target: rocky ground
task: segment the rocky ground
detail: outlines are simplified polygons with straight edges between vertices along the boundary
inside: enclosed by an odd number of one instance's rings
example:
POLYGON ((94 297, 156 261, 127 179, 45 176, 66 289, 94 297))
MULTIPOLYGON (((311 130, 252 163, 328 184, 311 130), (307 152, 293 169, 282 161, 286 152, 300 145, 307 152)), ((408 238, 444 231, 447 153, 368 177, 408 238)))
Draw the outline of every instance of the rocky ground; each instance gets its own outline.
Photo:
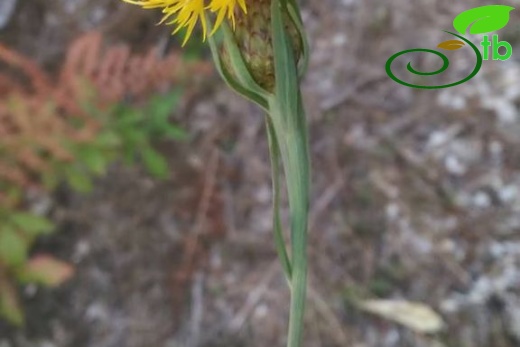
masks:
MULTIPOLYGON (((305 346, 406 347, 514 347, 520 343, 520 58, 515 50, 510 61, 486 61, 479 75, 463 85, 439 91, 419 90, 398 86, 385 74, 384 63, 394 52, 417 47, 432 47, 450 37, 441 30, 450 30, 454 15, 483 1, 427 1, 325 0, 304 2, 304 15, 313 51, 309 73, 303 85, 310 126, 313 179, 310 237, 310 284, 305 346), (443 318, 444 327, 431 335, 360 310, 356 303, 373 298, 400 299, 429 306, 443 318)), ((171 163, 171 179, 161 182, 150 179, 140 168, 131 169, 116 165, 88 197, 59 190, 52 199, 52 216, 61 226, 61 232, 39 242, 36 251, 45 250, 76 264, 76 277, 58 290, 49 291, 30 286, 22 289, 29 324, 18 331, 0 323, 0 347, 181 347, 283 346, 286 327, 288 292, 274 253, 270 225, 270 169, 261 111, 223 88, 216 76, 173 115, 192 135, 190 142, 159 144, 171 163)), ((10 18, 0 18, 0 40, 41 61, 50 70, 57 68, 67 43, 81 32, 99 28, 113 41, 126 41, 138 49, 168 37, 167 29, 153 26, 158 16, 112 1, 20 0, 10 18)), ((453 69, 447 79, 466 75, 473 65, 470 54, 453 55, 453 69)), ((520 14, 513 10, 510 24, 499 33, 514 46, 519 44, 520 14)), ((427 67, 436 62, 425 59, 419 62, 427 67)))

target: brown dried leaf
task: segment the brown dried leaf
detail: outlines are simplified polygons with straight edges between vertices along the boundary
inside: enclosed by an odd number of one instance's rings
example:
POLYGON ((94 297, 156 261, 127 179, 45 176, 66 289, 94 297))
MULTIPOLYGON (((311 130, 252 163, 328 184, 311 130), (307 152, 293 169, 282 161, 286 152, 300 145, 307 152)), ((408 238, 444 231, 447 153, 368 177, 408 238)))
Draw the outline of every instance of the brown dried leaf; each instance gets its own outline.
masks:
POLYGON ((359 303, 360 308, 365 311, 375 314, 403 325, 414 331, 421 333, 435 333, 441 330, 444 325, 442 318, 431 308, 421 303, 413 302, 402 300, 367 300, 359 303))
POLYGON ((34 282, 51 287, 56 287, 63 283, 72 277, 75 271, 73 266, 47 255, 38 255, 29 260, 21 272, 21 276, 25 281, 34 282))

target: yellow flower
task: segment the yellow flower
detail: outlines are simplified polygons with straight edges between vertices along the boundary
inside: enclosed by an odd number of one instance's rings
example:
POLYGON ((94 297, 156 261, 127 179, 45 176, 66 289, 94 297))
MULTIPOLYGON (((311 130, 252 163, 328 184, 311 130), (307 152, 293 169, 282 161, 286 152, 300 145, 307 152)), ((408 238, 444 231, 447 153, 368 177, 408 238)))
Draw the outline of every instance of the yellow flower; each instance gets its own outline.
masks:
POLYGON ((122 1, 140 6, 145 9, 161 8, 164 15, 160 23, 176 26, 175 27, 173 34, 184 28, 187 30, 183 45, 188 41, 198 21, 200 21, 202 28, 203 36, 203 40, 206 39, 208 30, 207 15, 207 10, 216 16, 215 22, 210 35, 215 32, 226 18, 235 26, 235 10, 239 9, 247 13, 245 0, 124 0, 122 1))

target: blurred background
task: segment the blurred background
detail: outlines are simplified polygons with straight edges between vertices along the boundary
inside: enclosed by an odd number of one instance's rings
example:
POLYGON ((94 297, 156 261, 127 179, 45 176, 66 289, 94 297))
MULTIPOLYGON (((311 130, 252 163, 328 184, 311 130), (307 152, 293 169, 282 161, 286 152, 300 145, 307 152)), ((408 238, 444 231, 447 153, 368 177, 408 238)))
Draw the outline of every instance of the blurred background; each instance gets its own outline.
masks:
MULTIPOLYGON (((197 347, 284 346, 288 313, 288 290, 276 257, 271 230, 271 188, 269 159, 262 111, 228 90, 213 69, 207 47, 194 39, 181 51, 179 37, 170 36, 171 28, 157 25, 160 11, 144 11, 116 0, 0 0, 0 347, 197 347)), ((512 11, 510 24, 498 33, 514 47, 510 61, 485 61, 479 74, 468 83, 438 91, 412 89, 395 84, 383 69, 387 58, 401 50, 420 47, 431 48, 450 37, 441 30, 452 30, 452 18, 466 9, 487 4, 482 1, 326 0, 303 2, 303 16, 313 48, 309 72, 302 85, 309 118, 313 179, 309 247, 310 265, 309 294, 304 347, 511 347, 520 345, 520 63, 520 10, 512 11)), ((464 48, 451 55, 452 68, 436 82, 456 81, 474 68, 471 52, 464 48)), ((417 67, 427 69, 438 64, 434 57, 412 56, 417 67)))

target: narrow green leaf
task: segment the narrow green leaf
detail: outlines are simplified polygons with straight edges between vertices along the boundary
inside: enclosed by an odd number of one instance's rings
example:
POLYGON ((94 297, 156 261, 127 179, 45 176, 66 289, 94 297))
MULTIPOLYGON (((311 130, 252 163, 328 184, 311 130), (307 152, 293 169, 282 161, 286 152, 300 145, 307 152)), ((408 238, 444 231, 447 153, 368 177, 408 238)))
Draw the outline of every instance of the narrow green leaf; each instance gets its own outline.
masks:
POLYGON ((145 165, 149 172, 156 177, 164 179, 168 178, 169 172, 169 167, 167 162, 163 156, 150 147, 145 147, 141 152, 142 158, 145 165))
POLYGON ((92 146, 86 146, 79 151, 79 158, 86 166, 90 171, 98 175, 102 175, 105 174, 107 165, 108 165, 109 153, 99 148, 92 146))
POLYGON ((55 228, 54 224, 47 219, 46 218, 29 213, 18 212, 11 215, 11 222, 24 233, 30 236, 37 236, 43 234, 48 234, 52 232, 55 228))
POLYGON ((275 89, 276 98, 282 111, 288 122, 294 122, 295 113, 297 109, 298 99, 298 90, 299 90, 297 69, 295 65, 295 59, 294 54, 290 40, 285 30, 279 0, 272 2, 272 20, 273 42, 275 73, 276 78, 275 89))
POLYGON ((123 128, 121 128, 119 133, 123 140, 125 146, 133 147, 137 147, 147 141, 148 136, 138 124, 131 124, 133 125, 128 125, 123 128))
POLYGON ((310 180, 309 182, 310 168, 308 151, 306 122, 298 82, 298 72, 290 40, 286 32, 282 12, 287 9, 281 5, 280 0, 273 0, 271 4, 272 32, 276 81, 275 88, 275 95, 269 99, 269 107, 275 135, 279 145, 286 179, 291 217, 291 296, 288 347, 300 347, 303 339, 303 321, 306 297, 307 273, 307 230, 310 180))
POLYGON ((182 89, 179 88, 165 95, 160 95, 153 98, 150 102, 147 108, 147 114, 143 124, 146 128, 148 133, 156 139, 162 139, 167 138, 167 139, 184 141, 189 137, 187 132, 179 126, 171 123, 170 117, 174 108, 178 104, 183 92, 182 89))
POLYGON ((266 116, 266 122, 272 171, 273 208, 273 229, 276 249, 284 271, 286 278, 289 283, 291 282, 292 272, 291 265, 283 235, 283 231, 280 214, 280 189, 279 146, 276 138, 276 134, 270 118, 266 116))
POLYGON ((246 89, 250 90, 256 94, 261 96, 265 98, 268 94, 254 79, 249 70, 244 60, 241 52, 237 44, 232 32, 227 23, 223 23, 222 28, 224 35, 224 44, 226 47, 231 63, 231 65, 234 69, 235 75, 240 84, 244 86, 246 89))
POLYGON ((120 138, 115 132, 111 131, 105 131, 97 136, 94 143, 98 146, 106 148, 113 148, 118 146, 122 143, 120 138))
POLYGON ((170 124, 169 125, 165 125, 161 131, 164 136, 169 139, 173 140, 184 141, 188 140, 190 136, 188 132, 180 127, 170 124))
POLYGON ((116 123, 118 128, 123 128, 134 127, 140 123, 145 118, 144 111, 141 109, 128 107, 123 105, 119 107, 117 114, 116 123))
MULTIPOLYGON (((268 104, 267 100, 265 96, 257 93, 242 86, 240 82, 232 76, 232 75, 226 68, 222 62, 219 52, 217 41, 217 35, 212 35, 208 40, 211 51, 216 68, 222 78, 230 88, 245 98, 255 103, 267 111, 268 109, 268 104)), ((218 34, 223 30, 219 29, 218 34)))
POLYGON ((0 278, 0 316, 4 317, 7 321, 14 325, 18 326, 22 325, 24 321, 24 317, 23 312, 19 303, 18 295, 10 282, 9 282, 4 278, 0 278))
POLYGON ((0 230, 0 261, 10 266, 19 266, 23 264, 27 258, 27 245, 25 240, 13 229, 9 227, 5 226, 0 230))
POLYGON ((298 5, 296 4, 295 0, 291 0, 288 5, 288 10, 289 14, 295 25, 297 29, 300 34, 301 39, 303 48, 302 52, 302 56, 298 65, 298 74, 301 79, 307 71, 309 62, 310 54, 310 49, 308 40, 305 31, 302 20, 301 15, 298 9, 298 5))
POLYGON ((174 108, 177 106, 182 95, 182 90, 179 88, 165 95, 158 95, 152 98, 152 99, 149 103, 147 112, 149 116, 145 118, 151 122, 154 123, 158 121, 162 124, 163 121, 167 121, 171 114, 174 108))
POLYGON ((93 184, 91 178, 83 172, 79 172, 78 169, 73 168, 69 168, 66 172, 66 177, 67 181, 72 188, 81 193, 87 193, 93 190, 93 184))

